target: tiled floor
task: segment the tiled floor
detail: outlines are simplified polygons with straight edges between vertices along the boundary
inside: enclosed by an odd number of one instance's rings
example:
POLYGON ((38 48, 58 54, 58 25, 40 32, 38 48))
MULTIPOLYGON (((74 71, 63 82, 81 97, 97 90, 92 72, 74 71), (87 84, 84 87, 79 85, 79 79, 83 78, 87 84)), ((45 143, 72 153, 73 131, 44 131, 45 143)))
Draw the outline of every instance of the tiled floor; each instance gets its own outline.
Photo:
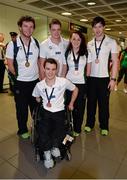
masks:
POLYGON ((68 161, 64 160, 57 164, 53 169, 47 170, 44 167, 42 162, 37 163, 34 159, 34 148, 28 140, 24 141, 18 138, 16 134, 17 127, 15 115, 15 109, 14 104, 13 97, 6 94, 0 94, 0 178, 3 179, 7 178, 8 179, 47 179, 53 178, 60 179, 78 179, 93 178, 98 179, 102 178, 113 179, 117 178, 122 179, 127 179, 127 94, 124 94, 122 90, 122 84, 118 91, 111 94, 110 109, 110 134, 106 137, 102 137, 99 133, 98 122, 95 127, 91 134, 87 134, 83 133, 77 138, 71 149, 72 153, 72 160, 68 161))

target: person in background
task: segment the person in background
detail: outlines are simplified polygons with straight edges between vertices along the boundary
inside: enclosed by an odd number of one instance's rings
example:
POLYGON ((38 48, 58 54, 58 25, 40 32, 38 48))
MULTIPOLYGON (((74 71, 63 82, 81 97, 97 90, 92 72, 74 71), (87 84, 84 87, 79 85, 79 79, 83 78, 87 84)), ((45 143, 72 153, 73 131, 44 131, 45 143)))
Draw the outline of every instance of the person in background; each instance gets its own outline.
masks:
MULTIPOLYGON (((68 70, 66 76, 67 80, 68 79, 77 86, 79 91, 78 96, 74 104, 74 109, 72 112, 73 116, 73 120, 74 126, 73 136, 79 136, 79 135, 81 131, 81 127, 82 125, 85 108, 86 95, 87 91, 86 84, 86 76, 89 76, 90 74, 90 67, 91 65, 90 56, 88 56, 87 46, 86 43, 84 35, 79 31, 76 31, 72 32, 70 37, 70 41, 65 54, 67 63, 68 70)), ((66 94, 67 102, 70 101, 71 96, 71 92, 67 90, 66 94)))
POLYGON ((91 53, 92 59, 91 71, 90 76, 88 79, 88 93, 87 98, 88 96, 87 107, 87 117, 86 124, 84 130, 86 132, 92 132, 90 131, 94 128, 95 122, 95 118, 97 105, 98 103, 99 121, 100 131, 101 135, 107 136, 109 132, 109 99, 110 91, 114 90, 114 89, 116 82, 116 77, 118 69, 118 47, 116 41, 108 36, 104 34, 105 24, 105 20, 101 17, 95 17, 92 22, 92 26, 95 36, 88 44, 88 49, 91 53), (111 52, 112 68, 109 76, 108 67, 109 56, 111 52))
POLYGON ((11 32, 9 33, 11 37, 11 39, 13 42, 16 41, 17 36, 18 36, 17 32, 11 32))
POLYGON ((30 16, 22 16, 18 21, 17 23, 19 28, 20 34, 17 38, 17 46, 18 50, 17 54, 16 59, 17 66, 14 66, 14 45, 12 41, 8 44, 6 51, 6 56, 8 67, 9 70, 15 79, 14 88, 14 95, 16 107, 16 112, 18 124, 18 130, 17 134, 22 138, 27 140, 30 136, 27 126, 28 114, 28 109, 30 106, 30 111, 32 115, 33 110, 36 105, 36 100, 32 96, 32 92, 36 84, 39 80, 38 61, 39 53, 39 49, 36 44, 35 40, 32 36, 33 33, 35 28, 35 19, 30 16))
POLYGON ((61 26, 62 28, 61 22, 57 19, 52 19, 52 20, 49 25, 49 29, 51 34, 52 35, 47 38, 49 39, 47 39, 41 43, 40 48, 40 69, 41 75, 40 73, 40 78, 43 79, 45 75, 44 74, 44 70, 43 65, 46 58, 53 58, 57 60, 58 66, 58 73, 57 71, 58 76, 65 77, 66 68, 67 68, 66 64, 65 55, 65 51, 67 47, 68 43, 68 41, 61 37, 61 26))
POLYGON ((5 66, 4 62, 5 58, 4 59, 5 49, 4 38, 4 34, 2 33, 0 33, 0 93, 7 93, 7 91, 3 89, 4 76, 5 72, 5 66))
POLYGON ((117 87, 120 82, 124 76, 124 90, 123 88, 124 93, 126 93, 127 95, 127 48, 125 48, 125 49, 121 51, 120 56, 120 69, 118 74, 117 83, 116 88, 115 86, 115 91, 117 91, 117 87))
POLYGON ((69 106, 68 105, 69 110, 73 110, 74 103, 78 93, 78 91, 77 87, 68 80, 65 78, 61 77, 57 77, 56 74, 58 66, 57 61, 51 58, 49 58, 45 60, 44 65, 45 76, 44 80, 38 82, 33 91, 33 95, 39 103, 41 97, 43 102, 43 107, 41 110, 41 115, 40 113, 41 118, 40 122, 38 126, 39 140, 39 148, 42 154, 44 153, 44 166, 47 168, 51 168, 54 166, 54 162, 52 156, 55 158, 59 158, 61 156, 60 151, 60 147, 66 135, 65 124, 65 117, 64 98, 64 94, 66 89, 72 91, 72 95, 70 99, 69 106))

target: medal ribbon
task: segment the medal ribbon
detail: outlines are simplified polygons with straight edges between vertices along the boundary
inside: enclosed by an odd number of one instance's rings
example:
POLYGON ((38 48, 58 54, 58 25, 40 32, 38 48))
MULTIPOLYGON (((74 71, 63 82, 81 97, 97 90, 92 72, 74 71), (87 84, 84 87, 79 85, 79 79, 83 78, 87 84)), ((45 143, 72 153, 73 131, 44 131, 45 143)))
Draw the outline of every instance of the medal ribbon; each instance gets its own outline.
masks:
POLYGON ((54 93, 54 88, 52 88, 52 90, 49 96, 48 97, 47 89, 45 89, 46 96, 49 104, 52 97, 53 91, 54 93))
POLYGON ((80 56, 79 54, 76 60, 73 50, 72 52, 73 54, 73 59, 75 66, 75 71, 78 71, 79 65, 79 60, 80 56))
POLYGON ((31 38, 28 45, 28 49, 26 53, 26 50, 24 44, 20 36, 20 40, 23 46, 23 49, 25 54, 26 60, 26 64, 28 61, 30 48, 31 40, 31 38))
POLYGON ((95 40, 95 45, 96 55, 96 59, 98 59, 101 48, 103 42, 105 38, 105 34, 103 38, 104 39, 102 39, 100 44, 99 47, 100 48, 97 48, 96 39, 95 40))

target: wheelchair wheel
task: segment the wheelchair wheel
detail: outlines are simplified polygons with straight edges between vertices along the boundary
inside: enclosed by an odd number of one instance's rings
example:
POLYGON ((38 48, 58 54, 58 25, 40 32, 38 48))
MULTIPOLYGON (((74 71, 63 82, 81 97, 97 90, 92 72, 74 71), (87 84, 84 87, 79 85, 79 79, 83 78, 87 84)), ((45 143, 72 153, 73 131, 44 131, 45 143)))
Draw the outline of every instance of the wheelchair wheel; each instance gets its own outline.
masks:
POLYGON ((34 120, 32 120, 31 131, 30 129, 31 133, 30 140, 33 145, 35 141, 35 137, 34 133, 35 135, 34 130, 34 120))
POLYGON ((40 156, 41 155, 37 154, 35 156, 35 161, 38 162, 40 161, 40 156))
POLYGON ((38 162, 41 160, 39 152, 39 148, 35 148, 35 161, 38 162))
POLYGON ((70 152, 70 151, 67 150, 65 158, 67 161, 70 161, 72 157, 72 156, 70 152))
POLYGON ((34 146, 37 142, 38 138, 38 134, 37 130, 38 124, 41 118, 40 114, 41 110, 41 104, 39 103, 37 107, 34 109, 32 117, 31 132, 31 139, 30 139, 32 144, 34 144, 34 146))

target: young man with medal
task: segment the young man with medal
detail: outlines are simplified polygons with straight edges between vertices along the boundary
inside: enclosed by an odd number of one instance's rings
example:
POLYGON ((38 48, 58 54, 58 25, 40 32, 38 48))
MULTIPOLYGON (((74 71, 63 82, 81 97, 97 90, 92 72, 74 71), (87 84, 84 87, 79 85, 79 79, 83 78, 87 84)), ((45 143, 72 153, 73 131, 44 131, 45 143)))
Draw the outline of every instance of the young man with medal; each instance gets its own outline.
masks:
POLYGON ((32 96, 32 92, 35 86, 38 81, 39 75, 38 69, 38 65, 39 49, 36 44, 35 40, 32 36, 33 32, 35 28, 35 21, 32 17, 28 16, 24 16, 19 19, 18 23, 20 34, 17 38, 16 40, 17 46, 17 54, 15 59, 14 45, 12 41, 7 45, 6 53, 6 57, 8 66, 8 68, 11 73, 15 78, 14 89, 14 95, 16 106, 16 112, 18 124, 18 130, 17 134, 21 136, 23 139, 27 139, 31 135, 29 135, 27 126, 28 114, 28 107, 30 107, 31 114, 36 104, 35 100, 32 96), (16 62, 17 66, 14 66, 14 62, 16 62))
POLYGON ((90 131, 94 128, 95 122, 95 118, 97 105, 98 103, 98 108, 99 116, 98 114, 100 130, 101 135, 108 135, 109 131, 109 99, 110 91, 114 90, 114 89, 116 82, 116 78, 118 66, 118 46, 115 40, 104 34, 105 24, 105 20, 101 17, 95 17, 92 22, 92 26, 95 36, 88 44, 88 49, 91 53, 92 62, 90 75, 88 79, 88 91, 87 112, 87 116, 86 125, 84 129, 85 132, 92 132, 90 131), (112 65, 111 75, 109 75, 108 66, 108 64, 109 56, 111 53, 112 65))
POLYGON ((67 47, 68 43, 68 41, 61 37, 61 26, 62 28, 61 22, 57 19, 52 19, 52 20, 49 25, 49 28, 51 36, 47 37, 49 38, 45 40, 41 43, 40 48, 40 70, 41 74, 40 75, 41 79, 43 79, 45 75, 44 74, 44 69, 43 64, 46 58, 53 58, 57 60, 58 66, 57 75, 61 77, 65 77, 66 68, 67 68, 66 64, 65 55, 65 51, 67 47))
MULTIPOLYGON (((74 127, 73 136, 79 136, 80 132, 81 134, 81 130, 84 114, 85 110, 86 94, 87 89, 86 86, 86 74, 88 77, 88 66, 90 69, 91 63, 90 55, 88 56, 87 46, 86 43, 84 35, 79 31, 75 31, 71 33, 70 40, 68 47, 65 54, 66 54, 66 59, 68 67, 68 69, 66 77, 68 79, 77 86, 79 91, 78 96, 76 100, 74 105, 74 109, 72 113, 73 115, 73 119, 74 127), (87 73, 86 70, 86 66, 87 68, 87 73)), ((69 100, 71 96, 71 92, 67 91, 66 95, 67 103, 68 105, 68 100, 69 100)), ((90 73, 90 70, 89 71, 90 73)))
POLYGON ((39 115, 43 118, 41 119, 38 127, 39 139, 39 148, 41 153, 44 153, 44 166, 47 168, 51 168, 54 166, 54 162, 52 156, 56 158, 60 158, 60 152, 59 148, 66 134, 65 127, 65 115, 64 98, 64 94, 66 89, 72 91, 72 95, 68 106, 69 110, 73 110, 74 103, 76 99, 78 92, 78 91, 77 87, 68 80, 66 78, 58 77, 56 76, 58 65, 55 59, 50 58, 45 60, 44 65, 45 77, 42 81, 38 82, 33 91, 33 96, 36 97, 36 100, 39 101, 41 96, 43 102, 42 104, 41 115, 39 115))

